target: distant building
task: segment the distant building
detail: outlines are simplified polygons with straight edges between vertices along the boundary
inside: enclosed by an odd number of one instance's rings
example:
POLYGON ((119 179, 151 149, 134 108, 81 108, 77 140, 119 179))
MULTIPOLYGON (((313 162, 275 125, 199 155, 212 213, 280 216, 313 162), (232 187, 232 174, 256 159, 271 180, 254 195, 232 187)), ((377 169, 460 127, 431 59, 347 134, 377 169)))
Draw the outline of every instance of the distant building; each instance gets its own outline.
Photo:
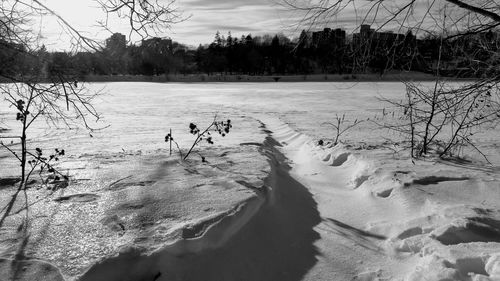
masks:
POLYGON ((122 34, 118 33, 115 33, 105 41, 106 48, 111 54, 112 55, 118 55, 124 52, 126 48, 126 36, 122 34))
POLYGON ((340 48, 344 47, 346 40, 346 32, 339 28, 333 30, 329 28, 324 28, 324 30, 315 32, 312 33, 312 46, 317 47, 321 47, 340 48))
POLYGON ((173 43, 172 39, 168 38, 164 38, 154 37, 153 38, 147 39, 142 41, 141 45, 149 49, 154 50, 160 54, 165 54, 173 49, 173 43))
POLYGON ((397 34, 393 32, 389 31, 391 32, 375 32, 374 37, 375 40, 380 44, 388 45, 394 43, 403 41, 405 39, 405 35, 403 34, 397 34))
POLYGON ((375 32, 373 28, 372 30, 370 25, 368 25, 365 24, 360 26, 360 33, 361 37, 368 37, 372 35, 375 32))
POLYGON ((391 31, 387 32, 378 32, 372 29, 370 25, 365 24, 360 26, 360 33, 353 33, 353 43, 358 46, 363 45, 369 43, 373 46, 388 46, 393 45, 406 40, 412 41, 416 40, 415 36, 410 32, 407 33, 407 35, 402 34, 398 34, 391 31), (412 38, 407 38, 409 36, 412 38))

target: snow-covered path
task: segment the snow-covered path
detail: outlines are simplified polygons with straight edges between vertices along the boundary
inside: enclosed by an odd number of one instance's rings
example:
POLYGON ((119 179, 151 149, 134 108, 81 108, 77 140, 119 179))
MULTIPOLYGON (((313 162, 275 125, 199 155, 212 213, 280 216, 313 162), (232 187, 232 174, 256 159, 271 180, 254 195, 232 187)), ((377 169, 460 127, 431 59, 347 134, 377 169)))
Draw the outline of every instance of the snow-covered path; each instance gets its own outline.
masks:
POLYGON ((388 265, 388 257, 380 243, 387 239, 384 235, 364 230, 366 222, 378 219, 382 214, 387 220, 405 217, 406 210, 402 206, 394 205, 381 207, 373 198, 354 192, 353 185, 360 184, 355 182, 350 178, 352 174, 365 168, 365 162, 349 161, 350 153, 343 151, 337 153, 335 159, 328 159, 332 165, 327 165, 318 158, 312 157, 310 147, 312 140, 307 137, 292 130, 289 126, 275 122, 273 129, 273 135, 276 139, 285 144, 282 149, 285 155, 290 158, 292 168, 290 174, 304 184, 313 195, 313 199, 317 202, 317 206, 321 219, 320 223, 313 228, 321 237, 315 243, 318 253, 318 261, 303 280, 351 280, 363 267, 367 274, 376 277, 381 264, 388 265))
POLYGON ((321 236, 315 243, 318 253, 318 260, 302 280, 499 280, 498 272, 500 248, 500 223, 498 178, 484 177, 484 173, 474 173, 467 169, 450 168, 433 162, 414 167, 408 160, 369 158, 377 154, 356 153, 341 145, 318 146, 310 137, 295 131, 289 126, 275 119, 266 121, 277 141, 284 145, 280 149, 291 163, 290 175, 304 185, 313 195, 321 220, 313 229, 321 236))
POLYGON ((261 152, 268 155, 271 171, 265 182, 265 186, 259 189, 257 198, 253 199, 235 213, 226 216, 213 225, 200 237, 181 240, 149 256, 143 256, 132 253, 125 253, 115 258, 111 258, 91 268, 80 280, 84 281, 97 280, 109 281, 116 280, 283 280, 302 280, 304 276, 317 261, 319 251, 313 243, 319 239, 319 235, 313 228, 321 222, 316 204, 308 190, 288 174, 289 167, 284 157, 277 149, 278 144, 271 138, 267 138, 261 148, 261 152))

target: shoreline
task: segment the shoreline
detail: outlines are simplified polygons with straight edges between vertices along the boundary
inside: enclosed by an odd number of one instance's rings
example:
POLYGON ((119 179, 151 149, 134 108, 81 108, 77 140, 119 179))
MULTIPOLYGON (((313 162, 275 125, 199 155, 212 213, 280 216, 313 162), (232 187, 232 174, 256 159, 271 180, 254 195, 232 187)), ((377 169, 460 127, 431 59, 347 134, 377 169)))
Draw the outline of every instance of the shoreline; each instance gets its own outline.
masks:
MULTIPOLYGON (((89 75, 68 77, 68 82, 98 83, 127 82, 173 83, 271 83, 284 82, 288 83, 321 82, 353 83, 366 82, 407 82, 412 81, 423 82, 436 81, 437 77, 428 73, 416 72, 392 72, 382 75, 373 73, 365 74, 315 74, 293 75, 242 75, 232 74, 228 75, 220 74, 214 74, 210 75, 204 74, 189 74, 135 75, 89 75)), ((439 77, 440 80, 453 82, 474 81, 481 79, 480 78, 439 77)), ((0 83, 8 84, 13 82, 6 79, 0 79, 0 83)), ((51 81, 46 79, 42 79, 36 83, 50 83, 51 81)))
MULTIPOLYGON (((217 74, 213 75, 199 74, 177 75, 159 75, 155 76, 135 75, 88 75, 81 79, 85 82, 144 82, 167 83, 215 83, 220 82, 224 83, 253 82, 266 82, 264 83, 277 82, 389 82, 412 81, 435 81, 436 77, 430 74, 415 72, 399 72, 395 73, 388 73, 381 76, 378 74, 321 74, 299 75, 225 75, 217 74)), ((460 81, 475 80, 471 78, 453 78, 451 77, 446 80, 460 81)))

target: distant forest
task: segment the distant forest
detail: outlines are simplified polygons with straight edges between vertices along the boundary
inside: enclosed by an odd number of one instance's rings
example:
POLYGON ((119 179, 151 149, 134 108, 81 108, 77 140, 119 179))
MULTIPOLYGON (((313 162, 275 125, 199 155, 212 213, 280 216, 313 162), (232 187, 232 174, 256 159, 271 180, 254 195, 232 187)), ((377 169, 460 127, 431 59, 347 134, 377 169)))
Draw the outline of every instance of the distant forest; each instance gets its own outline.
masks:
POLYGON ((195 49, 166 38, 155 38, 144 40, 139 44, 128 44, 125 35, 116 33, 106 40, 102 50, 91 52, 48 52, 44 46, 34 51, 24 50, 22 46, 14 46, 7 42, 0 42, 1 75, 5 77, 14 77, 18 75, 52 76, 60 74, 73 75, 82 79, 87 75, 141 75, 186 74, 231 75, 239 74, 254 75, 338 74, 363 73, 383 73, 388 70, 409 70, 435 74, 439 70, 440 75, 464 77, 480 77, 500 72, 500 57, 480 50, 497 50, 500 45, 500 35, 495 32, 478 33, 445 40, 439 37, 418 38, 411 33, 399 34, 388 32, 378 32, 363 24, 357 33, 347 36, 344 30, 326 28, 322 31, 312 32, 303 31, 298 38, 292 39, 280 34, 274 35, 233 37, 230 32, 225 36, 217 32, 212 43, 195 49), (476 48, 486 44, 489 48, 476 48))

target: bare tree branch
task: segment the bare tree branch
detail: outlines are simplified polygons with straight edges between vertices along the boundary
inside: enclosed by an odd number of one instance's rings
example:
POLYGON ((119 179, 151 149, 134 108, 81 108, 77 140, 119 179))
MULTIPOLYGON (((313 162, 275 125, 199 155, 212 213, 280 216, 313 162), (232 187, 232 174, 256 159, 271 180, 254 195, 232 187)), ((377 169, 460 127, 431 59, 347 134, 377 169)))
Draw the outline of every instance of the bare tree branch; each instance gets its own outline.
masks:
POLYGON ((448 2, 470 11, 488 17, 497 22, 500 22, 500 15, 482 8, 468 4, 462 1, 458 0, 445 0, 448 2))

